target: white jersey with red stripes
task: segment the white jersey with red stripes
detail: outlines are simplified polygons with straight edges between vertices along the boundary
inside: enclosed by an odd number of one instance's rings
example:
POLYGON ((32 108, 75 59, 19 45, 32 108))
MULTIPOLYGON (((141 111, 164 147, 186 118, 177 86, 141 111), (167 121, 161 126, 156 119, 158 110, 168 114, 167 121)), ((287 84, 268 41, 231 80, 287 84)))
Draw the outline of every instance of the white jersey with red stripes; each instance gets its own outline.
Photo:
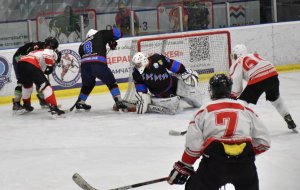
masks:
POLYGON ((242 104, 235 100, 227 98, 223 98, 208 103, 202 106, 195 114, 189 125, 186 137, 186 148, 182 157, 182 161, 188 164, 193 164, 203 153, 209 144, 216 140, 230 144, 245 142, 251 142, 255 153, 258 154, 268 150, 270 146, 270 137, 267 129, 255 113, 251 109, 246 107, 242 104))
POLYGON ((248 54, 240 57, 231 65, 230 70, 230 76, 233 82, 232 90, 232 94, 235 98, 236 97, 240 95, 243 89, 243 80, 247 81, 247 85, 249 85, 257 83, 263 80, 273 76, 278 75, 277 71, 272 63, 262 58, 256 53, 252 54, 248 54))
POLYGON ((44 72, 47 66, 53 66, 58 58, 56 53, 54 50, 50 49, 42 49, 40 50, 36 50, 29 53, 28 55, 22 56, 20 60, 18 61, 24 61, 32 64, 43 71, 44 72))

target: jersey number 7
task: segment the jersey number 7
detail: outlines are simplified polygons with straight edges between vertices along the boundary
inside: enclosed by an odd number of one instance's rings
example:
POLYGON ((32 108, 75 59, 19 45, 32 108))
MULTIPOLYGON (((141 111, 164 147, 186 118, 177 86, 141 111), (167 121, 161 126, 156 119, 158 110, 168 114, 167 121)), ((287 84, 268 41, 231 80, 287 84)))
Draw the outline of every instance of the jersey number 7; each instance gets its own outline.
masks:
POLYGON ((216 126, 226 126, 226 129, 224 134, 223 137, 228 137, 226 138, 233 136, 236 129, 237 124, 238 114, 237 112, 229 111, 228 111, 219 112, 215 114, 215 119, 216 117, 215 123, 216 121, 216 126))

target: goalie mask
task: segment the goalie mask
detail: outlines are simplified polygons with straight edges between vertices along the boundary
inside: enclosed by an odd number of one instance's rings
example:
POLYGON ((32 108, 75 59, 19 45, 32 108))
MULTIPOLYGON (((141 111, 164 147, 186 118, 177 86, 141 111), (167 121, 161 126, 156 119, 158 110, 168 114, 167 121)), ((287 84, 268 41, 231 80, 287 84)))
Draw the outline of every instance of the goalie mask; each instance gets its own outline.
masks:
POLYGON ((209 83, 209 90, 210 96, 212 100, 223 98, 229 98, 231 93, 232 85, 233 84, 231 79, 224 74, 216 74, 210 78, 209 83))
POLYGON ((87 32, 86 37, 87 38, 88 38, 97 33, 98 31, 94 29, 91 29, 87 32))
POLYGON ((132 59, 132 63, 133 63, 135 67, 139 72, 141 74, 143 73, 145 68, 149 63, 148 57, 143 53, 141 52, 139 52, 135 54, 132 59))
POLYGON ((235 45, 232 51, 232 59, 236 60, 237 59, 242 56, 243 56, 247 54, 247 49, 245 45, 243 44, 239 44, 235 45))

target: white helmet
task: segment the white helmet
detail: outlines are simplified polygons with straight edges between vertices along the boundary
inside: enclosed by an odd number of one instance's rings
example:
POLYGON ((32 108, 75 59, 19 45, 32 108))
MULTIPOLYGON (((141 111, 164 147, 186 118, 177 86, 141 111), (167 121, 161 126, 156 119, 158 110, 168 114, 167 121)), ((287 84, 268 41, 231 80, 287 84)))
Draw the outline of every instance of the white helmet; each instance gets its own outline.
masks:
POLYGON ((132 59, 132 62, 136 68, 140 73, 141 74, 143 73, 145 68, 148 64, 149 62, 148 58, 144 53, 140 52, 139 52, 135 54, 132 59))
POLYGON ((245 45, 243 44, 238 44, 234 46, 232 50, 232 55, 234 58, 235 59, 236 59, 242 56, 247 54, 247 49, 245 45))
POLYGON ((91 29, 87 32, 86 37, 87 38, 93 35, 98 32, 98 31, 94 29, 91 29))

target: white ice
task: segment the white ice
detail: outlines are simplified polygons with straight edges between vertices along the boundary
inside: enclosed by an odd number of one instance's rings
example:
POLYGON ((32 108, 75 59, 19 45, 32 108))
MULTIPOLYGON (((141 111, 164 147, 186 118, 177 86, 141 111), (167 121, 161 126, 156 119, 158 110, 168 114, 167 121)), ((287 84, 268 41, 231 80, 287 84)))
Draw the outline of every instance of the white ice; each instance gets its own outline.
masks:
MULTIPOLYGON (((72 175, 76 172, 80 173, 91 185, 101 190, 110 189, 167 176, 172 168, 173 163, 181 158, 184 147, 185 137, 176 137, 168 135, 169 130, 177 130, 182 131, 186 130, 190 118, 195 109, 186 110, 174 116, 153 114, 138 115, 133 113, 120 113, 112 111, 113 100, 109 94, 96 94, 90 96, 87 103, 92 105, 92 110, 88 112, 66 114, 66 118, 61 118, 56 120, 50 119, 49 113, 45 110, 40 109, 37 103, 34 103, 35 110, 29 114, 17 116, 12 116, 11 105, 0 106, 0 190, 81 190, 72 180, 72 175)), ((260 182, 261 190, 293 190, 300 189, 300 134, 292 133, 287 127, 284 121, 271 104, 262 97, 256 106, 251 106, 266 124, 272 137, 272 145, 269 151, 257 157, 256 161, 260 182)), ((280 73, 281 87, 281 94, 299 128, 300 122, 300 72, 280 73)), ((183 190, 184 186, 171 186, 165 182, 137 188, 141 190, 183 190)), ((64 109, 70 108, 77 97, 67 99, 57 99, 64 109)), ((197 168, 198 161, 194 166, 197 168)))

